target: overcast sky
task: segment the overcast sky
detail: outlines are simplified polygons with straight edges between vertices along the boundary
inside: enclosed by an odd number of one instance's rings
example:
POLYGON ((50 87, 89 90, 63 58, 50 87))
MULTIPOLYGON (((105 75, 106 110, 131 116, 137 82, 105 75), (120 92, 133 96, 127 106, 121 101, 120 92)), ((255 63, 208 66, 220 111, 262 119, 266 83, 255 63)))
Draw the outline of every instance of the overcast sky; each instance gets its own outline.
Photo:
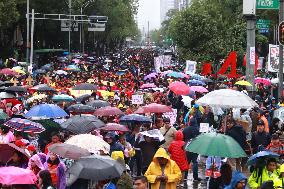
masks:
POLYGON ((148 27, 147 24, 148 20, 150 24, 150 30, 159 28, 160 26, 160 0, 139 0, 138 20, 138 27, 142 30, 144 25, 146 33, 148 27))

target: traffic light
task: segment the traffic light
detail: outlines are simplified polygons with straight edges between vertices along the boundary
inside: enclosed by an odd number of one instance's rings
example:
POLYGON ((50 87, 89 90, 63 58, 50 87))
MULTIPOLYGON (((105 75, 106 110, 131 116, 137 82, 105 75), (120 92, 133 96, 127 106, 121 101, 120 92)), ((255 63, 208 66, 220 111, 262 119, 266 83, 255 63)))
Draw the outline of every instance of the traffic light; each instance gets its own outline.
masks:
POLYGON ((283 21, 279 24, 278 31, 278 40, 281 45, 284 45, 284 22, 283 21))

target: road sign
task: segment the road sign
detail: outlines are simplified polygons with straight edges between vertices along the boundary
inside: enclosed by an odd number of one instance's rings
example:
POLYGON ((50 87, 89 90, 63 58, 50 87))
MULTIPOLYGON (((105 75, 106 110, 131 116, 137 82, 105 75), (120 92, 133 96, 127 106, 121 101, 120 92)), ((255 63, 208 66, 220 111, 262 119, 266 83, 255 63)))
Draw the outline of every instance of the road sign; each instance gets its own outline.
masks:
POLYGON ((279 0, 256 0, 256 8, 259 9, 279 9, 279 0))
POLYGON ((270 20, 266 20, 260 19, 258 20, 257 21, 256 26, 260 34, 261 33, 269 33, 270 24, 270 20))
POLYGON ((104 32, 105 30, 105 23, 97 23, 91 24, 89 23, 88 31, 100 32, 104 32))
POLYGON ((78 22, 71 21, 67 20, 61 20, 61 31, 69 31, 70 29, 71 28, 71 31, 78 31, 78 22), (70 25, 71 22, 71 27, 69 25, 70 25))

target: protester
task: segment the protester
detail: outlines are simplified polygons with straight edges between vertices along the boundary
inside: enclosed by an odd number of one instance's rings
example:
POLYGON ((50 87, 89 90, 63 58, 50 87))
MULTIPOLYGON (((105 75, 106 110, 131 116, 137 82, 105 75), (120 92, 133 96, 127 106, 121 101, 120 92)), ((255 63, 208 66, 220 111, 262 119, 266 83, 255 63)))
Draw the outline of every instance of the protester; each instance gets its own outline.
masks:
POLYGON ((163 127, 161 128, 160 129, 161 134, 163 135, 165 139, 165 143, 160 146, 164 148, 167 150, 168 149, 170 144, 174 139, 176 133, 176 129, 175 128, 171 126, 170 119, 168 117, 164 117, 163 120, 163 127))
POLYGON ((253 150, 253 153, 257 153, 259 151, 263 150, 269 145, 270 141, 270 137, 268 133, 264 131, 264 123, 261 119, 258 123, 257 127, 257 131, 253 132, 251 142, 251 146, 253 150))
POLYGON ((54 185, 52 183, 51 175, 49 171, 47 170, 43 170, 39 172, 39 185, 40 189, 55 189, 54 185))
POLYGON ((134 189, 148 189, 148 183, 147 178, 143 176, 138 176, 140 177, 135 177, 134 180, 134 189))
POLYGON ((243 173, 239 172, 234 172, 233 175, 232 180, 229 186, 228 186, 223 189, 242 189, 246 188, 247 183, 247 179, 243 173))
POLYGON ((284 147, 282 143, 280 141, 278 134, 273 134, 271 138, 271 142, 266 148, 266 150, 268 150, 277 154, 282 155, 284 154, 284 147))
POLYGON ((60 137, 57 133, 53 133, 51 136, 51 142, 45 146, 45 154, 48 154, 49 150, 48 149, 51 145, 61 143, 60 138, 60 137))

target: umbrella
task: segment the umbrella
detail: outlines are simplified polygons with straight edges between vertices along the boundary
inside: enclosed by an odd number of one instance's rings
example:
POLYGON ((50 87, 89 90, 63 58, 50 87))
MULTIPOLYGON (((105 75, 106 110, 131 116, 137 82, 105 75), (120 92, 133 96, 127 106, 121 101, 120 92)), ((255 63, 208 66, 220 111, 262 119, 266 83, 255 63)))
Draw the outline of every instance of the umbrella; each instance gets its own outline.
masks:
POLYGON ((13 86, 6 88, 6 91, 15 92, 27 92, 27 89, 25 87, 19 86, 13 86))
POLYGON ((71 96, 63 94, 59 94, 61 95, 54 95, 52 98, 53 101, 56 102, 72 102, 76 100, 71 96))
POLYGON ((236 81, 235 85, 248 86, 252 86, 252 84, 247 81, 243 80, 241 80, 237 82, 236 81))
POLYGON ((124 132, 128 132, 129 130, 126 126, 115 123, 107 123, 106 126, 100 128, 101 130, 108 131, 117 131, 124 132))
POLYGON ((6 165, 7 163, 13 155, 13 153, 17 151, 18 152, 22 153, 24 155, 23 158, 24 156, 24 161, 27 162, 28 162, 29 156, 25 151, 24 149, 20 148, 13 143, 9 143, 5 144, 0 144, 0 155, 1 153, 0 159, 0 163, 6 165), (4 154, 6 155, 3 155, 4 154))
POLYGON ((208 91, 205 87, 201 86, 191 86, 190 89, 192 91, 202 93, 207 93, 208 91))
POLYGON ((251 99, 250 97, 243 93, 235 90, 229 89, 219 89, 221 90, 216 90, 208 93, 199 99, 198 99, 196 103, 200 105, 205 105, 203 106, 209 105, 213 107, 230 108, 246 108, 244 109, 250 108, 256 106, 258 106, 256 102, 251 99))
POLYGON ((122 164, 108 156, 94 155, 90 155, 92 156, 83 157, 76 161, 70 168, 67 172, 67 175, 70 174, 78 178, 86 179, 96 181, 107 180, 105 179, 119 178, 125 169, 125 168, 122 164))
POLYGON ((61 124, 61 127, 64 129, 71 131, 72 133, 79 134, 83 134, 88 133, 94 130, 102 127, 106 125, 100 120, 96 117, 95 116, 79 115, 75 115, 77 116, 73 116, 66 121, 61 124))
POLYGON ((213 156, 224 157, 233 158, 246 157, 246 154, 240 145, 231 137, 227 135, 216 133, 206 133, 198 136, 192 140, 190 144, 186 147, 186 150, 192 152, 202 155, 207 156, 213 156))
POLYGON ((37 90, 37 91, 42 92, 57 92, 55 89, 49 86, 42 86, 44 87, 39 87, 37 90))
POLYGON ((82 83, 77 85, 72 89, 75 90, 97 90, 97 86, 89 83, 82 83))
POLYGON ((274 84, 280 83, 279 82, 279 78, 273 78, 272 80, 271 78, 271 83, 274 84))
POLYGON ((37 179, 36 175, 31 170, 11 166, 9 167, 1 167, 0 170, 0 183, 3 185, 32 185, 36 183, 37 179))
POLYGON ((144 80, 155 78, 159 75, 156 73, 151 73, 147 75, 144 77, 144 80))
POLYGON ((256 163, 258 159, 265 158, 275 158, 279 157, 279 154, 274 153, 270 151, 261 151, 253 155, 248 159, 247 163, 248 165, 252 165, 256 163))
POLYGON ((69 144, 65 143, 61 143, 59 144, 54 144, 52 145, 48 148, 49 152, 55 153, 56 154, 63 158, 73 159, 76 160, 82 157, 91 155, 91 153, 87 150, 74 145, 69 144))
POLYGON ((97 109, 98 108, 110 106, 109 102, 101 100, 93 100, 95 101, 91 101, 86 104, 90 106, 91 106, 97 109))
POLYGON ((122 115, 124 114, 121 110, 115 107, 113 107, 107 106, 109 107, 104 107, 97 109, 94 113, 94 115, 99 116, 109 116, 122 115))
MULTIPOLYGON (((254 81, 256 84, 260 84, 261 83, 267 86, 268 86, 272 85, 270 84, 273 83, 271 79, 271 81, 268 79, 267 78, 263 78, 257 77, 257 79, 256 77, 254 81)), ((278 81, 275 83, 279 83, 279 78, 278 81)))
POLYGON ((119 122, 124 123, 130 122, 131 123, 135 122, 144 123, 152 123, 152 120, 149 118, 148 117, 137 114, 128 114, 130 115, 126 115, 120 118, 119 121, 119 122))
POLYGON ((40 123, 33 122, 29 120, 25 119, 17 118, 13 118, 8 121, 4 123, 4 125, 14 129, 18 131, 30 133, 40 133, 46 130, 45 129, 40 123))
POLYGON ((140 88, 142 89, 151 88, 157 88, 157 86, 153 83, 147 83, 143 84, 140 88))
POLYGON ((0 110, 0 120, 5 120, 10 117, 2 110, 0 110))
POLYGON ((66 71, 62 70, 57 70, 55 73, 55 74, 60 75, 67 75, 68 73, 66 71))
POLYGON ((10 93, 4 92, 0 92, 0 99, 4 99, 15 98, 15 95, 14 95, 10 93))
POLYGON ((49 71, 47 70, 51 70, 52 66, 51 64, 47 64, 43 66, 42 65, 41 69, 49 71))
POLYGON ((188 83, 190 86, 198 86, 207 85, 202 81, 201 81, 193 79, 194 80, 189 80, 188 83))
POLYGON ((91 113, 95 112, 95 110, 92 106, 81 104, 75 104, 70 106, 66 109, 71 112, 77 113, 81 114, 79 113, 91 113))
POLYGON ((194 99, 188 96, 182 96, 182 102, 184 102, 184 105, 187 107, 191 108, 191 103, 193 99, 194 101, 194 99))
POLYGON ((42 69, 38 69, 33 72, 36 74, 45 74, 46 72, 46 70, 42 69))
POLYGON ((151 103, 151 104, 141 107, 135 112, 134 113, 138 114, 153 113, 161 113, 172 112, 172 108, 168 106, 160 104, 155 103, 151 103))
POLYGON ((208 83, 212 83, 213 81, 214 80, 207 78, 202 79, 203 82, 208 83))
POLYGON ((181 72, 176 72, 174 71, 166 75, 169 77, 180 78, 189 78, 189 76, 181 72))
POLYGON ((41 94, 33 96, 32 97, 27 99, 27 103, 30 103, 36 100, 40 100, 49 97, 45 94, 41 94))
POLYGON ((64 70, 71 71, 80 71, 80 67, 79 69, 76 65, 69 65, 65 68, 64 69, 64 70))
POLYGON ((161 72, 162 77, 163 76, 166 76, 168 74, 174 72, 171 70, 166 70, 168 71, 161 72))
POLYGON ((0 70, 0 74, 14 76, 18 75, 19 74, 15 71, 9 68, 5 68, 0 70))
POLYGON ((82 95, 76 98, 77 103, 78 102, 81 102, 90 98, 92 96, 89 94, 85 94, 83 95, 82 95))
POLYGON ((169 89, 175 93, 175 94, 182 95, 188 95, 190 92, 190 87, 188 86, 183 82, 174 82, 169 85, 169 89))
POLYGON ((46 84, 40 84, 35 86, 29 89, 34 90, 38 90, 40 88, 44 87, 48 87, 48 85, 46 84))
POLYGON ((89 134, 78 134, 80 135, 76 135, 68 139, 65 143, 77 146, 87 150, 92 153, 97 153, 102 150, 103 151, 107 154, 110 150, 110 145, 107 143, 101 138, 97 136, 89 134))
POLYGON ((58 106, 53 104, 41 104, 36 106, 35 106, 30 109, 24 116, 27 118, 44 118, 42 119, 54 118, 65 117, 69 115, 62 109, 58 106))

